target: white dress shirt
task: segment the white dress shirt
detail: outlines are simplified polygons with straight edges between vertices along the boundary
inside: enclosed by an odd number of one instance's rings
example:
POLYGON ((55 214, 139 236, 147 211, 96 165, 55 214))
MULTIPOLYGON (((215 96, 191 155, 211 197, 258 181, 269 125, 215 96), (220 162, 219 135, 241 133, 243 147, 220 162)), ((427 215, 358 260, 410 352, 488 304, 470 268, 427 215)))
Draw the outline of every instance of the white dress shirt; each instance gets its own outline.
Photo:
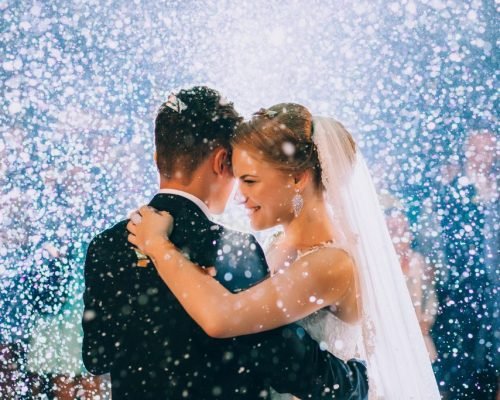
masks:
POLYGON ((158 194, 168 194, 177 195, 185 198, 191 201, 196 204, 207 217, 208 219, 212 220, 213 218, 208 207, 202 200, 195 196, 191 194, 181 190, 164 188, 164 189, 159 189, 158 194))

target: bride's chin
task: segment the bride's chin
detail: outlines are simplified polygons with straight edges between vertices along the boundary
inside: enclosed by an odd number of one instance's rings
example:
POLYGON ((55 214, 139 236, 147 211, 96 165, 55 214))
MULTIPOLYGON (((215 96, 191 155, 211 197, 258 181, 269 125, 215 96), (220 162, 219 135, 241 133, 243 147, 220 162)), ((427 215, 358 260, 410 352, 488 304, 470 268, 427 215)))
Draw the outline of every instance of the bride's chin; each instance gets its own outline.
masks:
POLYGON ((259 224, 257 223, 252 220, 251 219, 250 224, 252 229, 256 231, 259 231, 264 229, 266 229, 262 227, 261 224, 259 224))
POLYGON ((267 228, 263 227, 264 224, 253 216, 250 216, 250 224, 252 229, 258 231, 266 229, 267 228))

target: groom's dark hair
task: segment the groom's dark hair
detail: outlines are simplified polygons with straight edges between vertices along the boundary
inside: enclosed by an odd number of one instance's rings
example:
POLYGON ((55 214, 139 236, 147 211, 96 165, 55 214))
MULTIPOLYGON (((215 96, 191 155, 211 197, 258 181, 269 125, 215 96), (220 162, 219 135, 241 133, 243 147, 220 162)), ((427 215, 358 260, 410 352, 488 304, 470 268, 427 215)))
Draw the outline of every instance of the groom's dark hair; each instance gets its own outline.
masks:
POLYGON ((160 174, 167 179, 178 178, 190 180, 195 169, 217 148, 226 148, 230 153, 230 142, 242 118, 234 108, 233 104, 226 101, 216 90, 203 86, 198 86, 188 89, 183 89, 169 96, 168 100, 160 106, 155 122, 155 142, 157 157, 157 166, 160 174))

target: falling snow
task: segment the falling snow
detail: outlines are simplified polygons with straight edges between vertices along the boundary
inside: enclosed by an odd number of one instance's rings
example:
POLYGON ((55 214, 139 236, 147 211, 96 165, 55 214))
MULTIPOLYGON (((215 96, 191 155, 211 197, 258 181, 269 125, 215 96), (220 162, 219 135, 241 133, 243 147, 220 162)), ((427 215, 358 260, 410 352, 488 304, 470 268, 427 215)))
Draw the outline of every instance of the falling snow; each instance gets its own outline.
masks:
MULTIPOLYGON (((107 378, 93 381, 83 367, 80 353, 84 255, 91 238, 152 197, 157 186, 153 159, 153 122, 156 109, 177 88, 203 83, 218 89, 246 116, 262 107, 285 101, 306 104, 314 114, 332 115, 350 128, 367 158, 386 207, 406 213, 413 251, 425 260, 424 289, 433 287, 437 304, 431 333, 438 355, 434 365, 440 388, 452 399, 495 398, 499 366, 498 285, 498 144, 496 140, 498 115, 497 26, 495 2, 474 0, 334 1, 245 2, 61 1, 51 2, 0 0, 0 92, 0 379, 1 398, 43 398, 43 394, 64 397, 58 390, 69 385, 74 389, 69 398, 110 398, 107 378)), ((232 206, 223 221, 246 229, 242 212, 232 206)), ((408 240, 394 236, 395 247, 408 240)))

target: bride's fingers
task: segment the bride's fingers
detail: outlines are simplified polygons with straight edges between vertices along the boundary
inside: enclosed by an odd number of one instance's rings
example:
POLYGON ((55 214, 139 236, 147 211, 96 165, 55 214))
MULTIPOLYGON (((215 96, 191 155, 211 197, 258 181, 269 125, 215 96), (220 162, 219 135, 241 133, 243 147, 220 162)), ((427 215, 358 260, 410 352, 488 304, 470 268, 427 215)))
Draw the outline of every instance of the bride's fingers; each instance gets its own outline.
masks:
POLYGON ((172 216, 169 212, 165 211, 162 211, 158 213, 168 221, 167 230, 167 236, 170 236, 173 230, 174 221, 172 216))
POLYGON ((130 221, 129 221, 126 227, 129 232, 135 235, 137 228, 134 222, 132 220, 130 221))
POLYGON ((173 221, 173 217, 172 216, 169 212, 165 211, 157 211, 157 213, 164 217, 166 217, 169 221, 173 221))
POLYGON ((166 217, 169 222, 172 223, 173 223, 173 217, 170 213, 166 211, 162 211, 160 214, 165 217, 166 217))
POLYGON ((139 212, 136 211, 132 213, 129 218, 130 219, 132 223, 136 225, 141 223, 142 219, 142 217, 139 213, 139 212))
POLYGON ((158 211, 154 208, 148 205, 143 205, 139 210, 140 215, 144 216, 149 213, 156 212, 158 211))
POLYGON ((134 211, 130 211, 127 217, 129 220, 133 214, 138 212, 136 211, 138 210, 132 210, 134 211))
POLYGON ((128 236, 128 240, 129 242, 137 247, 139 247, 138 245, 138 241, 136 236, 132 234, 129 234, 128 236))
POLYGON ((203 270, 210 276, 215 277, 217 273, 217 271, 215 267, 208 267, 203 270))

